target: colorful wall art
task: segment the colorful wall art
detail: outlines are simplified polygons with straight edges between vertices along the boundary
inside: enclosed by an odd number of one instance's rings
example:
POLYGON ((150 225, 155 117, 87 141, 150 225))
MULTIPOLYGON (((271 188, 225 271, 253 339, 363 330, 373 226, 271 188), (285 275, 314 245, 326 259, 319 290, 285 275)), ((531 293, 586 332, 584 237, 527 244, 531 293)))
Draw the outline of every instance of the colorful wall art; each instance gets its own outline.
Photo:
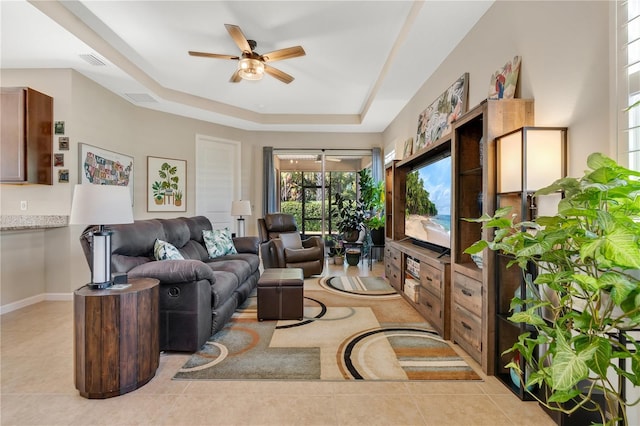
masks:
POLYGON ((431 144, 438 139, 451 131, 451 127, 452 122, 466 112, 468 107, 468 85, 469 75, 466 73, 459 78, 441 95, 421 113, 418 119, 418 125, 413 152, 415 154, 421 149, 431 144))
POLYGON ((147 172, 148 176, 147 183, 147 211, 152 212, 173 212, 186 211, 186 168, 187 164, 186 160, 163 158, 148 156, 147 172))
POLYGON ((125 186, 129 188, 131 195, 132 202, 133 204, 134 170, 134 164, 133 157, 93 146, 85 143, 79 143, 79 183, 84 184, 115 185, 125 186))
POLYGON ((513 99, 515 95, 521 63, 521 59, 519 56, 515 56, 512 60, 508 61, 503 67, 495 72, 491 77, 489 88, 488 99, 513 99))

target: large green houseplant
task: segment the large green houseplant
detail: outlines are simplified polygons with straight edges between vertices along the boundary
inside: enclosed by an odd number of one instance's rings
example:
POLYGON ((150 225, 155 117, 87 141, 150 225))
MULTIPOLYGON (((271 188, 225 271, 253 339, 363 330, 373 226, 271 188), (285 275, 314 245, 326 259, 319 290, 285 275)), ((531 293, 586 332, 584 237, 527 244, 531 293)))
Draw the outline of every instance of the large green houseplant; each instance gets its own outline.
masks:
POLYGON ((371 232, 371 238, 375 244, 382 244, 384 240, 385 217, 384 210, 385 192, 384 181, 375 183, 370 169, 366 168, 358 171, 359 179, 359 190, 360 194, 359 199, 362 204, 365 214, 364 224, 371 232))
POLYGON ((335 195, 335 203, 333 213, 333 215, 336 219, 336 226, 338 230, 343 236, 346 241, 357 241, 360 230, 363 230, 365 215, 362 203, 358 200, 350 200, 345 198, 340 192, 335 195))
POLYGON ((480 240, 464 251, 472 255, 486 248, 513 256, 512 264, 525 268, 529 263, 535 264, 539 272, 535 281, 529 283, 528 295, 513 298, 511 322, 527 324, 535 333, 524 333, 508 352, 523 355, 527 365, 526 375, 514 361, 506 366, 517 371, 524 386, 548 408, 569 413, 581 409, 598 410, 603 424, 628 423, 626 407, 634 405, 639 401, 625 401, 620 394, 617 379, 620 375, 628 379, 633 386, 640 386, 640 345, 629 331, 640 324, 640 211, 640 173, 624 168, 602 154, 596 153, 588 157, 588 169, 582 178, 564 178, 535 193, 541 195, 563 190, 565 196, 559 204, 557 215, 549 217, 539 217, 530 222, 517 222, 507 208, 497 210, 493 217, 486 215, 473 221, 483 222, 484 228, 494 228, 493 241, 480 240), (604 392, 606 409, 593 402, 595 392, 604 392), (618 360, 625 360, 629 368, 622 370, 618 360), (620 335, 629 341, 628 347, 619 342, 620 335), (545 391, 545 395, 535 394, 536 385, 545 391))

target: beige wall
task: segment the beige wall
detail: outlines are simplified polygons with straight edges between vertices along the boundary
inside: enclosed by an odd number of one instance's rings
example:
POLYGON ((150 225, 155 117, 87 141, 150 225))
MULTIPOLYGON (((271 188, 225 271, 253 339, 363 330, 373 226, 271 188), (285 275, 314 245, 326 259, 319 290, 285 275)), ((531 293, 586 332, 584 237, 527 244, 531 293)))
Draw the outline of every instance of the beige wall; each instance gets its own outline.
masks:
POLYGON ((615 158, 614 143, 611 136, 609 104, 610 93, 609 56, 609 5, 607 1, 580 2, 502 1, 497 1, 427 81, 384 133, 384 144, 389 150, 398 142, 401 153, 403 140, 415 136, 418 114, 465 72, 469 73, 469 107, 474 107, 487 97, 490 76, 516 54, 522 57, 518 97, 534 99, 536 126, 565 126, 569 128, 569 175, 580 175, 584 169, 588 154, 595 151, 603 152, 615 158))
MULTIPOLYGON (((165 217, 194 214, 195 199, 188 195, 186 214, 146 213, 146 155, 185 159, 188 163, 188 194, 194 194, 194 155, 196 134, 238 141, 242 143, 242 198, 251 200, 258 213, 262 210, 262 147, 291 148, 370 148, 374 146, 392 147, 415 134, 418 114, 464 72, 470 73, 469 102, 471 108, 486 98, 490 75, 514 55, 523 56, 520 83, 520 97, 535 99, 536 125, 569 126, 569 170, 572 175, 581 174, 589 152, 600 151, 615 156, 611 126, 610 97, 609 7, 607 2, 525 2, 497 1, 470 33, 427 81, 389 127, 381 134, 351 134, 284 132, 249 132, 137 107, 71 70, 1 70, 2 86, 30 86, 54 97, 54 119, 66 121, 66 135, 70 137, 70 151, 65 152, 65 164, 70 170, 70 183, 50 186, 0 185, 0 206, 2 214, 19 214, 19 200, 29 201, 29 214, 69 214, 73 184, 77 181, 77 143, 82 142, 134 156, 135 172, 134 218, 165 217)), ((89 272, 77 239, 82 227, 75 226, 53 230, 0 233, 0 307, 45 293, 68 293, 89 281, 89 272)), ((247 234, 256 234, 254 217, 247 221, 247 234)))
MULTIPOLYGON (((28 86, 54 97, 54 120, 65 120, 65 135, 70 138, 70 151, 57 151, 57 135, 54 139, 54 152, 65 152, 65 168, 70 169, 70 183, 57 183, 57 171, 54 185, 0 185, 0 210, 2 215, 23 214, 19 209, 21 200, 29 201, 27 214, 69 214, 74 183, 78 182, 78 143, 85 143, 129 155, 134 157, 134 219, 186 216, 195 214, 195 140, 197 134, 241 142, 242 149, 242 198, 251 200, 257 213, 247 221, 247 235, 257 235, 256 218, 262 208, 262 146, 288 148, 368 148, 381 145, 381 134, 316 134, 288 132, 249 132, 134 106, 73 70, 43 69, 39 70, 2 70, 0 75, 3 86, 28 86), (187 211, 178 213, 150 213, 146 211, 146 179, 148 155, 187 160, 187 211)), ((90 273, 78 241, 83 225, 56 229, 25 231, 5 231, 0 233, 0 307, 42 294, 68 294, 90 280, 90 273)))

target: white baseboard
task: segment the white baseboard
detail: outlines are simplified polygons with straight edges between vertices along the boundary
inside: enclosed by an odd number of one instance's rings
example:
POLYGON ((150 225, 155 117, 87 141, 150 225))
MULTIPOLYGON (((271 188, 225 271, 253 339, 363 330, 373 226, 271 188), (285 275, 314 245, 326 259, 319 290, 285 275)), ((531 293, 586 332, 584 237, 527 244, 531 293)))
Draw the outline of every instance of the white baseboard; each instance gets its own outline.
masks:
POLYGON ((25 307, 44 301, 73 301, 73 293, 43 293, 38 295, 29 297, 21 300, 4 305, 0 306, 0 315, 7 313, 12 312, 25 307))

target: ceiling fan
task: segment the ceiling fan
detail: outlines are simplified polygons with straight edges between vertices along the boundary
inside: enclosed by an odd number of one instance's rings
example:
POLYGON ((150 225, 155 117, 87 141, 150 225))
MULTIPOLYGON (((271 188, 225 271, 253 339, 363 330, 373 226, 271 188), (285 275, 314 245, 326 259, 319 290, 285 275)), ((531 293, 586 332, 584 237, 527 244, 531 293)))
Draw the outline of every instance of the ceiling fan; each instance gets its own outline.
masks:
MULTIPOLYGON (((340 162, 343 161, 339 158, 331 156, 325 156, 325 160, 329 162, 340 162)), ((315 162, 318 163, 322 162, 322 155, 317 155, 315 162)))
POLYGON ((242 52, 240 56, 229 55, 192 51, 188 51, 189 55, 194 56, 224 59, 238 60, 238 67, 231 77, 229 81, 233 83, 238 83, 241 79, 254 80, 260 80, 265 72, 268 74, 287 84, 291 83, 295 79, 292 76, 267 64, 271 62, 303 56, 307 54, 301 46, 296 46, 277 50, 264 54, 260 54, 254 51, 257 45, 256 41, 247 39, 238 25, 225 24, 226 29, 242 52))

